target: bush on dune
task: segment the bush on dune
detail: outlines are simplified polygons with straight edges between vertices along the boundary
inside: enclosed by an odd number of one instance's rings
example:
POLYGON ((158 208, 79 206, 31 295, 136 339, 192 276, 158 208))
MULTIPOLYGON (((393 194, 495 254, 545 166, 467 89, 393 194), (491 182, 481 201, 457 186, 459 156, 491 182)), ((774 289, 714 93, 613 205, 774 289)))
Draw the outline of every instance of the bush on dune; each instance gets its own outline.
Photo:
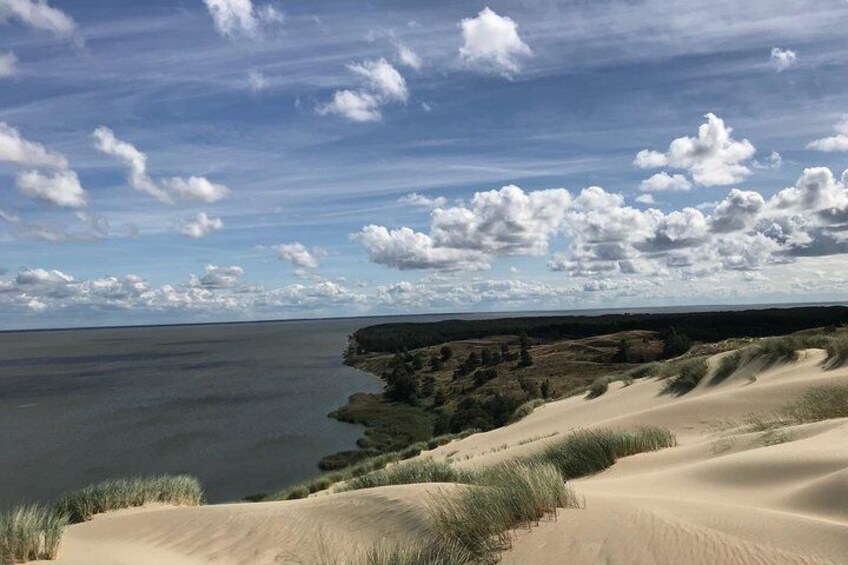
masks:
POLYGON ((0 514, 0 563, 14 563, 39 559, 55 559, 65 526, 68 524, 68 517, 49 508, 37 505, 18 506, 7 512, 0 514))
POLYGON ((544 399, 533 399, 522 404, 514 411, 508 423, 514 423, 519 421, 533 413, 536 408, 545 404, 544 399))
POLYGON ((59 513, 67 515, 71 523, 80 523, 88 520, 94 515, 112 510, 142 506, 149 503, 163 503, 188 506, 202 504, 203 500, 202 486, 196 478, 186 475, 166 476, 107 480, 64 495, 57 502, 56 509, 59 513))
POLYGON ((848 361, 848 336, 842 335, 843 336, 834 337, 829 340, 825 347, 827 353, 826 364, 827 368, 838 368, 844 366, 848 361))
POLYGON ((597 398, 605 394, 608 390, 609 383, 611 379, 608 377, 599 377, 593 381, 589 388, 587 399, 592 399, 597 398))

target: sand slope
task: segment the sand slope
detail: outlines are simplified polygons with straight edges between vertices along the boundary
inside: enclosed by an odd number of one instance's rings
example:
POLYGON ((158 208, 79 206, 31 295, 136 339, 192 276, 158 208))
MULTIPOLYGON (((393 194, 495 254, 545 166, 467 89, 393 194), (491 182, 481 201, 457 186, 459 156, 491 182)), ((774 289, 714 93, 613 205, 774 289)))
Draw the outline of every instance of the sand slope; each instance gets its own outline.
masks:
MULTIPOLYGON (((808 350, 797 363, 760 371, 753 382, 745 370, 714 387, 705 382, 682 398, 660 395, 661 383, 646 379, 625 388, 616 382, 605 395, 592 401, 577 397, 551 403, 517 424, 449 444, 425 455, 450 458, 460 466, 474 467, 530 453, 574 429, 607 426, 662 425, 676 431, 680 444, 677 448, 626 458, 601 474, 573 482, 576 490, 585 497, 586 509, 560 511, 559 518, 518 534, 513 548, 503 556, 504 563, 635 564, 848 564, 848 420, 834 420, 789 428, 785 442, 769 446, 761 434, 735 430, 729 420, 741 421, 747 414, 772 412, 812 386, 848 382, 848 369, 822 370, 823 351, 808 350)), ((427 499, 435 492, 451 485, 412 485, 321 496, 301 501, 124 511, 69 528, 58 563, 73 565, 200 564, 343 563, 371 542, 417 540, 428 533, 427 499)))

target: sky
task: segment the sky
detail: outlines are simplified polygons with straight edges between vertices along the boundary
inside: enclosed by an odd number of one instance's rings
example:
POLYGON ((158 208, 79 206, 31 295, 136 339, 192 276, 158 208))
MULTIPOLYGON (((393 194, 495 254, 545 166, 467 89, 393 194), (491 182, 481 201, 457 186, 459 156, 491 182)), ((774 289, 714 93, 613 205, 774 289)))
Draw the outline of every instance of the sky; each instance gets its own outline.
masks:
POLYGON ((840 0, 515 0, 472 2, 230 0, 0 0, 0 329, 325 317, 441 312, 499 311, 848 301, 848 40, 848 2, 840 0))

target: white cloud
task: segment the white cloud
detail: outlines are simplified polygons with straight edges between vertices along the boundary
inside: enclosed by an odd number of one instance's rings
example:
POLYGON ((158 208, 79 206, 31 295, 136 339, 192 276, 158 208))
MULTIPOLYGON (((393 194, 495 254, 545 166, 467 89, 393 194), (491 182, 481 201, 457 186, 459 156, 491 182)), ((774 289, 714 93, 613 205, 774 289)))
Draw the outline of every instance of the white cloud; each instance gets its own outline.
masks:
POLYGON ((191 276, 189 286, 197 286, 205 288, 217 289, 238 287, 241 283, 241 278, 245 273, 244 269, 239 266, 218 266, 209 264, 204 267, 204 275, 201 277, 191 276))
POLYGON ((776 151, 772 151, 766 159, 764 163, 756 160, 752 164, 753 168, 768 170, 778 170, 782 167, 783 163, 783 159, 780 153, 776 151))
POLYGON ((17 59, 13 53, 9 52, 4 53, 0 51, 0 79, 14 76, 17 72, 17 59))
POLYGON ((771 63, 777 72, 782 72, 794 66, 797 62, 797 53, 791 50, 776 47, 771 50, 771 63))
POLYGON ((412 193, 400 198, 398 202, 405 205, 420 207, 428 209, 432 209, 447 206, 447 199, 444 197, 436 197, 434 198, 416 193, 412 193))
POLYGON ((223 36, 236 36, 241 35, 249 37, 257 37, 262 25, 276 24, 283 23, 284 15, 271 5, 267 4, 257 8, 251 0, 203 0, 212 18, 217 31, 223 36))
POLYGON ((193 220, 181 220, 180 232, 192 238, 201 238, 223 228, 223 223, 221 219, 207 216, 205 212, 199 212, 193 220))
POLYGON ((45 167, 60 170, 66 170, 69 165, 67 159, 61 154, 49 151, 41 144, 29 141, 22 137, 18 130, 0 121, 0 162, 8 162, 13 164, 34 167, 45 167))
POLYGON ((62 171, 49 175, 43 175, 36 171, 27 171, 18 175, 16 179, 16 186, 21 193, 31 198, 64 207, 78 208, 86 206, 86 194, 80 183, 79 179, 76 173, 72 171, 62 171))
POLYGON ((737 141, 731 137, 733 129, 726 126, 723 120, 710 112, 706 116, 707 122, 699 127, 698 138, 682 137, 672 141, 666 153, 648 150, 643 150, 638 153, 634 161, 635 165, 641 168, 655 168, 666 167, 688 171, 696 183, 706 186, 723 186, 741 182, 751 174, 751 170, 744 164, 754 156, 756 149, 748 140, 737 141))
POLYGON ((740 231, 748 228, 753 225, 759 215, 765 207, 765 201, 759 193, 751 191, 742 191, 738 189, 733 189, 725 200, 719 203, 715 208, 712 215, 712 231, 721 232, 740 231))
POLYGON ((364 79, 366 83, 364 88, 356 91, 346 89, 336 91, 333 95, 333 99, 328 103, 317 108, 319 115, 335 114, 356 122, 376 122, 382 119, 381 107, 390 103, 405 103, 408 99, 409 93, 405 79, 389 62, 382 58, 375 60, 349 64, 348 69, 358 76, 364 79))
POLYGON ((398 59, 402 64, 415 70, 420 70, 423 66, 423 62, 419 55, 412 49, 402 42, 396 42, 397 56, 398 59))
POLYGON ((250 70, 248 73, 248 82, 250 87, 252 91, 257 92, 265 89, 268 85, 267 79, 263 73, 257 70, 250 70))
POLYGON ((128 183, 136 190, 146 193, 163 202, 168 203, 173 203, 171 196, 151 179, 147 173, 147 156, 129 143, 118 139, 112 130, 104 126, 100 126, 94 132, 95 145, 98 150, 119 160, 129 169, 128 183))
POLYGON ((394 101, 405 102, 409 96, 405 79, 385 58, 359 63, 352 63, 347 67, 352 72, 366 79, 371 90, 376 93, 384 101, 394 101))
POLYGON ((100 126, 94 131, 95 147, 100 151, 115 158, 124 164, 129 170, 128 181, 131 187, 139 191, 150 195, 162 202, 172 204, 175 200, 166 188, 170 190, 176 197, 185 200, 194 200, 206 203, 211 203, 223 199, 229 194, 229 190, 226 186, 214 183, 203 177, 192 176, 187 178, 175 177, 164 179, 161 186, 150 177, 147 171, 147 156, 130 143, 117 138, 112 130, 104 126, 100 126))
POLYGON ((383 118, 380 109, 380 101, 373 95, 363 92, 357 92, 349 90, 341 90, 334 93, 332 101, 325 105, 319 107, 317 112, 321 115, 335 114, 356 122, 374 122, 379 121, 383 118))
POLYGON ((404 227, 394 230, 390 230, 383 226, 369 225, 351 237, 362 244, 372 262, 402 270, 421 269, 466 270, 480 270, 489 268, 489 261, 482 252, 471 250, 436 247, 431 237, 404 227))
POLYGON ((636 197, 636 202, 648 205, 652 205, 656 203, 653 195, 649 194, 642 194, 636 197))
POLYGON ((279 244, 272 247, 280 260, 288 261, 296 267, 305 268, 317 268, 319 265, 319 257, 320 253, 307 249, 304 245, 298 242, 286 244, 279 244))
POLYGON ((194 200, 207 203, 212 203, 227 197, 229 190, 226 186, 220 184, 216 184, 203 177, 196 177, 192 176, 187 179, 175 177, 164 180, 164 184, 179 198, 187 200, 194 200))
POLYGON ((806 148, 824 152, 844 152, 848 151, 848 116, 846 116, 835 127, 837 134, 833 136, 819 139, 809 143, 806 148))
POLYGON ((23 268, 17 274, 15 278, 15 283, 20 286, 39 285, 64 285, 74 281, 73 276, 64 273, 58 270, 47 270, 39 268, 33 269, 23 268))
POLYGON ((523 42, 518 33, 518 24, 509 17, 499 15, 486 6, 475 18, 466 18, 461 21, 463 44, 459 50, 460 57, 468 66, 489 70, 494 70, 509 75, 519 72, 521 68, 520 63, 521 58, 532 56, 532 50, 523 42))
MULTIPOLYGON (((393 230, 381 226, 371 225, 354 235, 354 239, 362 243, 373 262, 401 269, 475 270, 487 268, 494 257, 509 255, 540 255, 547 251, 549 241, 558 231, 571 200, 569 193, 564 188, 526 192, 516 186, 506 186, 499 190, 475 193, 470 205, 446 208, 436 207, 431 213, 430 234, 419 233, 405 227, 393 230)), ((422 197, 415 195, 415 200, 424 204, 422 197)))
POLYGON ((13 17, 34 28, 50 31, 59 36, 66 37, 73 36, 77 31, 77 26, 73 19, 59 9, 51 7, 46 0, 0 0, 0 19, 7 17, 13 17))
POLYGON ((640 185, 640 190, 644 192, 677 191, 687 191, 692 188, 692 184, 684 175, 680 174, 669 175, 667 172, 660 172, 647 179, 642 181, 640 185))

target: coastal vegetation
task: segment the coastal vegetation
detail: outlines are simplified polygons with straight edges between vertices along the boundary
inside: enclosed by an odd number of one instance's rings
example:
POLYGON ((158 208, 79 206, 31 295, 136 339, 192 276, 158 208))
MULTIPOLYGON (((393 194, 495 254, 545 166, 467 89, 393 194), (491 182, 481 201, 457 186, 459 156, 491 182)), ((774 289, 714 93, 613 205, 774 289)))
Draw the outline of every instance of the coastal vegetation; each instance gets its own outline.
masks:
POLYGON ((185 475, 172 476, 165 475, 152 477, 107 480, 64 495, 52 506, 37 505, 22 505, 0 514, 0 563, 9 564, 39 559, 55 559, 66 525, 89 521, 94 515, 113 510, 142 506, 153 503, 189 506, 202 504, 204 500, 202 487, 196 478, 185 475))

